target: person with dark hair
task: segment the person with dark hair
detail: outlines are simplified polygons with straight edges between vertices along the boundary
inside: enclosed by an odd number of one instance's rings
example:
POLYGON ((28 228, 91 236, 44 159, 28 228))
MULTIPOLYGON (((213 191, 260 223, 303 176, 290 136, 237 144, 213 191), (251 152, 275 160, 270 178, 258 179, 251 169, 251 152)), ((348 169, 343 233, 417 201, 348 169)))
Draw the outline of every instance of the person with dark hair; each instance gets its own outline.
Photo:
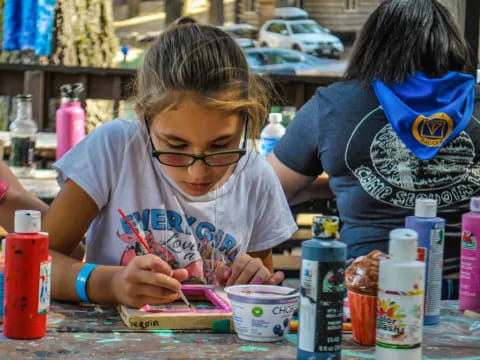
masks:
MULTIPOLYGON (((354 47, 352 58, 343 81, 318 90, 311 100, 301 109, 268 159, 273 166, 291 203, 299 196, 314 198, 320 193, 310 191, 318 175, 324 172, 328 174, 328 184, 335 197, 342 222, 341 239, 348 244, 349 257, 363 255, 375 249, 386 251, 389 230, 403 226, 405 216, 412 215, 416 197, 436 198, 440 216, 447 218, 448 231, 459 231, 460 215, 467 211, 469 198, 480 192, 480 107, 475 98, 475 82, 470 64, 467 45, 448 10, 436 0, 387 0, 382 2, 367 20, 354 47)), ((458 238, 453 246, 458 253, 458 238)))

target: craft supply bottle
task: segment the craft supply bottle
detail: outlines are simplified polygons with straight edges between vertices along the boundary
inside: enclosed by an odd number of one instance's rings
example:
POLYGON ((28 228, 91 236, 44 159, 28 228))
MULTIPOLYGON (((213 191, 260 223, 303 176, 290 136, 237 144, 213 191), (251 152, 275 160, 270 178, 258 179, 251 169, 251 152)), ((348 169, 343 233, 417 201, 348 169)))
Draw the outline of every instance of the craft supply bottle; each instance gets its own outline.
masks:
POLYGON ((413 230, 400 228, 390 232, 389 252, 390 258, 380 261, 377 312, 376 353, 376 360, 421 360, 422 356, 421 344, 422 340, 425 275, 425 263, 416 260, 417 256, 417 242, 418 234, 413 230))
POLYGON ((4 322, 3 321, 4 311, 4 305, 3 307, 4 301, 4 279, 5 265, 3 255, 3 253, 0 253, 0 323, 4 322))
POLYGON ((32 119, 32 95, 17 95, 17 114, 15 119, 10 125, 10 138, 11 142, 10 165, 13 172, 18 176, 27 176, 31 175, 35 167, 34 159, 35 149, 35 144, 37 129, 37 125, 32 119))
POLYGON ((461 260, 460 271, 460 282, 459 305, 461 310, 468 310, 480 312, 480 249, 479 245, 480 235, 480 197, 472 197, 470 203, 470 212, 466 213, 462 216, 461 260))
POLYGON ((261 132, 260 137, 260 153, 263 157, 267 157, 273 149, 280 139, 285 133, 285 129, 281 123, 282 121, 282 113, 269 113, 269 124, 267 124, 261 132))
POLYGON ((6 240, 5 269, 5 299, 3 332, 5 336, 14 339, 33 339, 43 337, 46 332, 47 313, 50 302, 50 285, 51 267, 48 252, 48 234, 39 232, 41 225, 41 215, 39 211, 27 210, 17 210, 15 214, 15 233, 7 235, 6 240))
POLYGON ((57 137, 56 158, 58 160, 68 151, 85 137, 85 112, 79 99, 80 95, 84 88, 82 83, 76 83, 72 85, 68 84, 63 85, 60 87, 61 95, 61 105, 56 114, 56 133, 57 137))
POLYGON ((298 341, 297 359, 326 360, 341 360, 341 353, 343 310, 344 280, 344 272, 347 250, 346 245, 337 240, 339 225, 339 217, 329 216, 315 217, 312 227, 313 239, 306 241, 302 243, 302 260, 300 286, 299 330, 298 341))
POLYGON ((445 221, 443 218, 437 217, 437 201, 433 199, 416 199, 415 206, 415 216, 408 216, 405 220, 405 227, 417 231, 418 237, 417 260, 426 262, 425 301, 424 324, 436 324, 439 322, 441 297, 442 293, 442 276, 444 245, 445 221))

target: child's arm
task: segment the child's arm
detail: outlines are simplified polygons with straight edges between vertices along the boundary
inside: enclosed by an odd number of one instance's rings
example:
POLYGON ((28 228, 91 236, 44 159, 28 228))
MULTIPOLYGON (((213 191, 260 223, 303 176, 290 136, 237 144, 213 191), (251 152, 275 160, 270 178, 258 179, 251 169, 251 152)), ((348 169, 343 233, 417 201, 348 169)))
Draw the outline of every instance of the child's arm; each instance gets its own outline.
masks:
MULTIPOLYGON (((75 301, 79 300, 75 289, 78 272, 85 264, 65 255, 71 253, 79 243, 98 212, 96 204, 90 196, 76 183, 68 179, 59 194, 45 214, 43 222, 43 230, 49 232, 53 268, 52 273, 52 298, 62 300, 75 301)), ((153 255, 135 257, 127 266, 99 266, 92 273, 88 279, 87 288, 87 295, 91 301, 102 303, 122 303, 130 306, 137 307, 150 303, 156 303, 172 301, 177 298, 180 287, 180 282, 186 278, 187 274, 185 270, 173 270, 159 258, 153 255)))

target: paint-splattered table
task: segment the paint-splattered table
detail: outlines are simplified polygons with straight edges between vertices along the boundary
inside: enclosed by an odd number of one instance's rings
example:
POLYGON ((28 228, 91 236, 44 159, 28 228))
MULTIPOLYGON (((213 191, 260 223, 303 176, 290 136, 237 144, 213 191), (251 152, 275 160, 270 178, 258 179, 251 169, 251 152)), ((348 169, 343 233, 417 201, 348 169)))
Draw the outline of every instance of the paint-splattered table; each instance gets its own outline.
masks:
MULTIPOLYGON (((38 340, 24 341, 16 341, 0 336, 0 360, 13 359, 67 359, 71 360, 82 359, 186 359, 296 359, 296 334, 288 335, 287 339, 276 343, 255 343, 242 341, 234 334, 217 334, 206 332, 174 332, 167 330, 143 332, 134 332, 125 327, 114 308, 95 305, 86 307, 54 302, 49 317, 49 329, 46 337, 38 340)), ((480 360, 480 322, 465 318, 458 313, 456 302, 443 303, 441 324, 424 328, 424 359, 460 360, 480 360)), ((350 334, 344 334, 342 360, 367 359, 374 359, 374 348, 356 345, 351 339, 350 334)))

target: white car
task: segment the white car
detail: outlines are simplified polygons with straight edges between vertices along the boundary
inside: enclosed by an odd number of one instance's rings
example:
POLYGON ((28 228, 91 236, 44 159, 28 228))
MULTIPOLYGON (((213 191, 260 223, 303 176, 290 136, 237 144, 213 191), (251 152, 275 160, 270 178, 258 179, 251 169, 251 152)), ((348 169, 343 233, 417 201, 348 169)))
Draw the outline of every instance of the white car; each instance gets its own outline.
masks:
POLYGON ((275 19, 266 22, 261 28, 259 34, 259 44, 263 47, 288 48, 319 56, 325 56, 338 58, 344 50, 343 44, 339 38, 331 34, 328 29, 322 28, 316 21, 309 19, 275 19))

